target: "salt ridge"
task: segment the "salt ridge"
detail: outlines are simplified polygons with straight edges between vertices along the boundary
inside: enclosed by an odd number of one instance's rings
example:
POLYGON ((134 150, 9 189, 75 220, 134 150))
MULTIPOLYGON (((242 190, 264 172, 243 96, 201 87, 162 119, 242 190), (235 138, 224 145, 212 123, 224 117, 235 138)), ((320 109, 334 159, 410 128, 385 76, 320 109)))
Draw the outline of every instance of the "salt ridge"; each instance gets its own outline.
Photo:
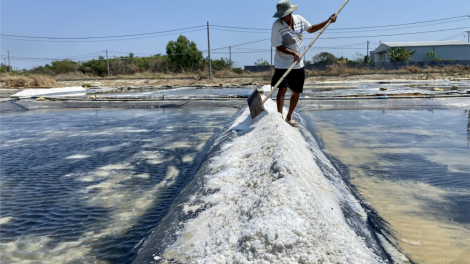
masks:
MULTIPOLYGON (((165 248, 164 253, 154 254, 154 260, 184 263, 384 263, 388 262, 373 252, 366 244, 363 237, 357 235, 347 222, 341 210, 340 203, 344 203, 345 195, 337 188, 338 184, 326 179, 315 161, 317 159, 299 130, 288 125, 276 110, 276 105, 271 99, 265 103, 266 111, 254 120, 250 119, 249 110, 245 109, 235 121, 230 129, 237 132, 239 136, 222 145, 220 153, 212 157, 207 168, 209 172, 203 178, 205 183, 201 190, 192 195, 182 207, 184 213, 191 217, 178 225, 182 227, 176 233, 177 238, 175 242, 165 248)), ((360 206, 354 206, 353 210, 365 220, 367 215, 360 206)), ((347 199, 354 199, 351 194, 347 199)))

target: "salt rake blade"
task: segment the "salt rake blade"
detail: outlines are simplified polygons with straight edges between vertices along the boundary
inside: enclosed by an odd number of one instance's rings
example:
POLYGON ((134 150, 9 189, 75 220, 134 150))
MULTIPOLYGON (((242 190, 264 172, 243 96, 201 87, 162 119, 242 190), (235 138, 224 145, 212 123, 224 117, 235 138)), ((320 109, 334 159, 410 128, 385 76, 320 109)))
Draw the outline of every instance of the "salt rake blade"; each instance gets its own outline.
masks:
POLYGON ((265 110, 262 100, 261 96, 256 88, 250 95, 247 100, 248 102, 249 107, 252 120, 253 119, 255 119, 259 114, 265 110))

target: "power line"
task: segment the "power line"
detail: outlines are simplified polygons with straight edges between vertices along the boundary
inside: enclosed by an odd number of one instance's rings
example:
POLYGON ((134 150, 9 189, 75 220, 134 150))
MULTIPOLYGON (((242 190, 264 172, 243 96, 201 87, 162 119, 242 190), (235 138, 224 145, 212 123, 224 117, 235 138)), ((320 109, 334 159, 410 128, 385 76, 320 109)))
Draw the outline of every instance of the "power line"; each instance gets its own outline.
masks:
MULTIPOLYGON (((457 22, 467 20, 465 21, 469 21, 470 19, 468 18, 463 18, 465 19, 461 19, 452 21, 442 22, 424 25, 411 26, 407 27, 402 27, 390 29, 387 30, 394 30, 410 28, 422 27, 436 25, 441 25, 441 24, 457 22)), ((337 32, 335 31, 340 29, 337 29, 333 32, 324 32, 327 33, 331 34, 338 33, 355 33, 366 32, 377 31, 381 31, 384 29, 373 29, 363 30, 351 31, 337 32)), ((334 29, 331 29, 328 31, 332 30, 334 29)))
POLYGON ((414 24, 418 24, 432 22, 446 20, 455 19, 459 18, 468 17, 467 15, 462 15, 464 16, 459 16, 455 17, 447 18, 432 20, 416 22, 399 24, 389 25, 377 26, 363 27, 351 28, 347 28, 329 29, 332 30, 341 30, 358 29, 371 28, 386 27, 390 27, 406 25, 414 24))
POLYGON ((7 37, 0 37, 3 39, 15 40, 24 41, 46 42, 71 42, 75 43, 86 42, 103 42, 114 41, 129 40, 140 39, 153 38, 165 36, 174 35, 185 33, 189 33, 201 31, 206 30, 204 29, 200 29, 196 30, 186 31, 176 33, 166 34, 154 36, 141 37, 137 37, 120 39, 113 39, 93 40, 88 41, 84 40, 83 41, 79 40, 52 40, 32 39, 13 38, 7 37))
MULTIPOLYGON (((390 36, 405 35, 416 34, 420 34, 436 32, 449 31, 451 30, 464 29, 469 27, 460 27, 462 28, 457 28, 438 30, 431 31, 415 32, 406 33, 392 34, 379 35, 367 36, 358 36, 340 37, 335 37, 321 38, 324 39, 335 39, 354 38, 368 38, 386 36, 390 36)), ((307 39, 314 39, 312 38, 304 38, 307 39)))
MULTIPOLYGON (((461 15, 463 16, 459 16, 447 18, 432 20, 415 22, 399 24, 388 25, 376 26, 361 27, 351 28, 347 28, 327 29, 330 31, 356 29, 374 28, 383 27, 392 27, 405 25, 418 24, 432 22, 438 21, 449 20, 466 17, 467 18, 469 17, 466 15, 461 15)), ((264 31, 269 31, 272 29, 254 28, 236 27, 230 26, 216 25, 212 25, 212 27, 230 28, 239 29, 257 30, 264 31)))
MULTIPOLYGON (((358 30, 352 31, 345 29, 329 29, 322 34, 335 34, 342 33, 340 34, 349 33, 355 33, 366 32, 377 31, 381 31, 384 29, 376 29, 358 30), (338 32, 336 32, 341 30, 348 30, 346 31, 338 32)), ((438 25, 448 23, 452 23, 462 21, 467 21, 470 19, 468 18, 464 18, 464 19, 435 23, 424 25, 410 26, 406 27, 402 27, 390 29, 388 30, 394 30, 410 28, 421 27, 436 25, 438 25)), ((268 34, 269 32, 250 31, 244 30, 223 29, 221 28, 214 28, 215 30, 224 31, 236 32, 251 33, 264 33, 268 34)), ((272 30, 270 29, 264 29, 262 30, 268 31, 272 30)), ((377 28, 375 27, 369 27, 372 28, 377 28)), ((376 27, 380 27, 382 26, 378 26, 376 27)), ((232 27, 228 27, 226 28, 230 28, 232 27)))
POLYGON ((154 32, 137 34, 121 35, 110 36, 96 37, 76 37, 72 38, 56 37, 51 37, 31 36, 12 35, 8 34, 0 34, 2 36, 13 37, 28 38, 43 39, 70 40, 91 39, 115 38, 130 37, 135 36, 152 35, 156 34, 165 33, 183 30, 205 27, 205 25, 201 25, 203 26, 198 26, 179 29, 170 30, 164 31, 154 32))
POLYGON ((460 32, 456 34, 446 38, 441 39, 440 41, 443 41, 451 39, 459 36, 463 34, 463 32, 460 32))

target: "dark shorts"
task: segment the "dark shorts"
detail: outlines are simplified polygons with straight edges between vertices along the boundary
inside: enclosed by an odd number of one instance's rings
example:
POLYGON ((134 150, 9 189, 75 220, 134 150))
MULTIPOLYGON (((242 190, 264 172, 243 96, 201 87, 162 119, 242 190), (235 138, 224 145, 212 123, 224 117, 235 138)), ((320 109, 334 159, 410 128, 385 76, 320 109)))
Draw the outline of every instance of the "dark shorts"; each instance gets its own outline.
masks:
MULTIPOLYGON (((287 87, 296 92, 301 93, 303 92, 303 88, 305 80, 305 73, 304 68, 300 68, 302 69, 293 69, 281 83, 278 88, 285 88, 287 87)), ((275 69, 271 82, 271 86, 274 86, 279 80, 287 70, 288 69, 275 69)))

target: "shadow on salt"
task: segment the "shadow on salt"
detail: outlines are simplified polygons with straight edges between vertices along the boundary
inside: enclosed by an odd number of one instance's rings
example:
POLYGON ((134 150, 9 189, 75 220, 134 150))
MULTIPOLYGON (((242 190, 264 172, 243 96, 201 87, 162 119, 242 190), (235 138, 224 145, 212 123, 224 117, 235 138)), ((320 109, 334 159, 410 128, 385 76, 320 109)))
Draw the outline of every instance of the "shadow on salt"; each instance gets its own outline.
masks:
POLYGON ((366 213, 345 184, 334 167, 321 151, 312 135, 306 130, 302 119, 300 128, 290 127, 277 112, 275 102, 268 100, 265 105, 266 111, 252 121, 247 107, 214 143, 198 173, 173 204, 168 214, 141 247, 134 263, 176 262, 181 263, 206 262, 226 262, 267 261, 271 263, 307 262, 352 263, 403 263, 408 260, 371 226, 366 213))

